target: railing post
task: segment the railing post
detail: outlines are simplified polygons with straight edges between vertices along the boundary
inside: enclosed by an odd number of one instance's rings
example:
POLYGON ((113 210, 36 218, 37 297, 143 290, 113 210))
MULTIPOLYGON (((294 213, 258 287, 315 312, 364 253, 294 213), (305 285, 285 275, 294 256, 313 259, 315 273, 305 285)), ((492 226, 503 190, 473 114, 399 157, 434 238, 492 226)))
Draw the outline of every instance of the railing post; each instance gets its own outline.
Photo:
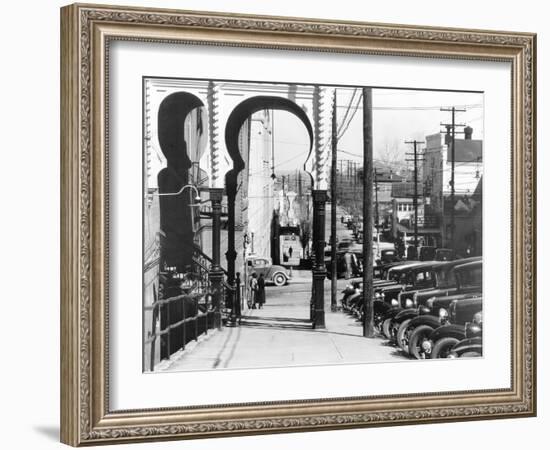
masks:
POLYGON ((185 349, 186 341, 187 324, 185 320, 186 318, 186 299, 184 296, 182 299, 182 321, 183 319, 182 328, 182 347, 183 351, 185 349))
POLYGON ((195 341, 199 340, 198 339, 199 331, 199 314, 200 312, 198 306, 198 301, 199 301, 198 297, 194 297, 194 308, 195 322, 194 320, 195 328, 195 341))
POLYGON ((167 334, 166 332, 167 340, 167 353, 168 359, 170 359, 171 353, 171 327, 170 329, 171 321, 171 317, 170 312, 171 306, 171 302, 170 302, 165 305, 167 309, 166 311, 166 315, 167 319, 166 318, 167 334))
POLYGON ((221 330, 222 325, 221 314, 223 271, 220 265, 221 222, 221 205, 223 193, 223 188, 210 188, 210 198, 212 205, 212 264, 210 270, 209 276, 211 284, 213 297, 214 315, 214 326, 221 330))

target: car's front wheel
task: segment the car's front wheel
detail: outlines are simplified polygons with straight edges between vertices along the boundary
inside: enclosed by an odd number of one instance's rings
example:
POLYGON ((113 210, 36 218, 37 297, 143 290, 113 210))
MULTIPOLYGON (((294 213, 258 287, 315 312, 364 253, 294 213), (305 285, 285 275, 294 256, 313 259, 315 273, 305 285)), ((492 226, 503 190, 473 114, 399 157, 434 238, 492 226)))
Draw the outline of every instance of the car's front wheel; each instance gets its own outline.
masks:
POLYGON ((396 336, 397 344, 404 352, 408 353, 408 346, 409 336, 411 331, 409 328, 409 324, 412 319, 407 319, 401 323, 397 332, 396 336))
POLYGON ((409 353, 417 359, 426 359, 430 358, 430 349, 431 345, 429 339, 428 339, 433 330, 433 328, 427 325, 419 325, 411 334, 409 340, 409 353))
POLYGON ((391 335, 391 326, 392 318, 388 318, 384 320, 382 324, 382 332, 385 337, 390 340, 391 340, 392 336, 391 335))
POLYGON ((287 280, 286 276, 282 273, 278 272, 273 277, 273 283, 277 286, 279 287, 285 285, 287 281, 287 280))
POLYGON ((431 356, 432 359, 441 358, 447 358, 449 355, 452 349, 459 341, 459 340, 453 337, 444 337, 436 342, 433 348, 431 356))

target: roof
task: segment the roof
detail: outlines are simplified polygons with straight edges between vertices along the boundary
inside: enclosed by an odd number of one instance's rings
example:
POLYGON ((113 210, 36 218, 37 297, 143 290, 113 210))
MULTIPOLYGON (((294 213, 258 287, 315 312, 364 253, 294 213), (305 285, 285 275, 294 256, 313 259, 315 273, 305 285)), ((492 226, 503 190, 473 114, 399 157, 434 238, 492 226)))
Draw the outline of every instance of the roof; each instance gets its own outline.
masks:
MULTIPOLYGON (((414 198, 414 182, 402 182, 400 183, 393 183, 392 188, 391 196, 394 198, 414 198)), ((418 194, 422 194, 422 186, 419 181, 417 190, 418 194)))
POLYGON ((377 171, 376 175, 376 179, 379 183, 382 182, 396 182, 403 181, 404 177, 390 170, 391 171, 377 171))
POLYGON ((473 198, 477 200, 481 200, 482 198, 483 181, 483 177, 481 176, 479 180, 475 190, 473 194, 472 195, 473 198))
POLYGON ((460 270, 478 266, 482 266, 483 262, 481 258, 480 260, 479 260, 468 262, 461 264, 455 266, 455 269, 460 270))
MULTIPOLYGON (((424 234, 422 235, 431 234, 437 234, 441 233, 441 229, 437 228, 427 228, 419 227, 419 233, 424 234)), ((410 234, 414 232, 412 228, 408 228, 403 225, 399 223, 396 224, 397 231, 410 234)))
MULTIPOLYGON (((464 139, 455 139, 455 162, 470 163, 482 162, 482 140, 464 139)), ((452 149, 450 144, 448 147, 447 161, 452 161, 452 149)))

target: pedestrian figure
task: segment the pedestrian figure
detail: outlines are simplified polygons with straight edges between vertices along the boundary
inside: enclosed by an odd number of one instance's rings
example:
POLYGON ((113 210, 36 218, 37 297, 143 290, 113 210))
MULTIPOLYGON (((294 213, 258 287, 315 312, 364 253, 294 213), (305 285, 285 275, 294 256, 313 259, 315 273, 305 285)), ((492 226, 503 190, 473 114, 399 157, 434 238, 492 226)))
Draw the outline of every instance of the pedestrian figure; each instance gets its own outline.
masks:
POLYGON ((249 308, 256 309, 257 296, 258 292, 258 285, 257 274, 253 273, 251 276, 249 283, 250 289, 250 297, 249 308))
POLYGON ((265 282, 264 275, 262 274, 261 273, 257 282, 257 292, 256 301, 258 304, 259 309, 262 309, 263 305, 265 302, 265 282))

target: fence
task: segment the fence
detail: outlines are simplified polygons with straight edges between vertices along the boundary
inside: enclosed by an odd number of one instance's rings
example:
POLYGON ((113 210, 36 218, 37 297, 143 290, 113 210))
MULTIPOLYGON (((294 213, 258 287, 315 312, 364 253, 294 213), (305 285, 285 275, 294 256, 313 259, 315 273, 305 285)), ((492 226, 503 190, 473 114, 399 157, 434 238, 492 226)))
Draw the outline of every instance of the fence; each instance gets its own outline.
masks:
POLYGON ((154 366, 156 342, 160 338, 160 360, 168 358, 177 351, 184 348, 192 340, 197 340, 200 335, 205 334, 215 326, 214 311, 211 294, 195 293, 193 294, 183 294, 165 299, 155 301, 151 306, 144 308, 148 310, 152 310, 153 334, 146 340, 145 345, 151 345, 151 370, 154 366))
MULTIPOLYGON (((239 319, 241 310, 240 279, 238 273, 233 287, 224 280, 221 284, 220 305, 215 305, 213 299, 213 289, 209 277, 212 260, 196 246, 193 251, 193 266, 188 273, 178 273, 175 268, 165 268, 159 275, 159 292, 154 291, 154 300, 152 304, 144 307, 144 311, 150 313, 151 321, 151 330, 145 338, 144 345, 151 350, 147 356, 149 369, 153 370, 157 362, 164 359, 169 359, 171 355, 178 351, 183 350, 190 341, 197 341, 199 336, 218 326, 222 319, 234 323, 239 319)), ((227 277, 227 272, 222 268, 223 273, 227 277)))

